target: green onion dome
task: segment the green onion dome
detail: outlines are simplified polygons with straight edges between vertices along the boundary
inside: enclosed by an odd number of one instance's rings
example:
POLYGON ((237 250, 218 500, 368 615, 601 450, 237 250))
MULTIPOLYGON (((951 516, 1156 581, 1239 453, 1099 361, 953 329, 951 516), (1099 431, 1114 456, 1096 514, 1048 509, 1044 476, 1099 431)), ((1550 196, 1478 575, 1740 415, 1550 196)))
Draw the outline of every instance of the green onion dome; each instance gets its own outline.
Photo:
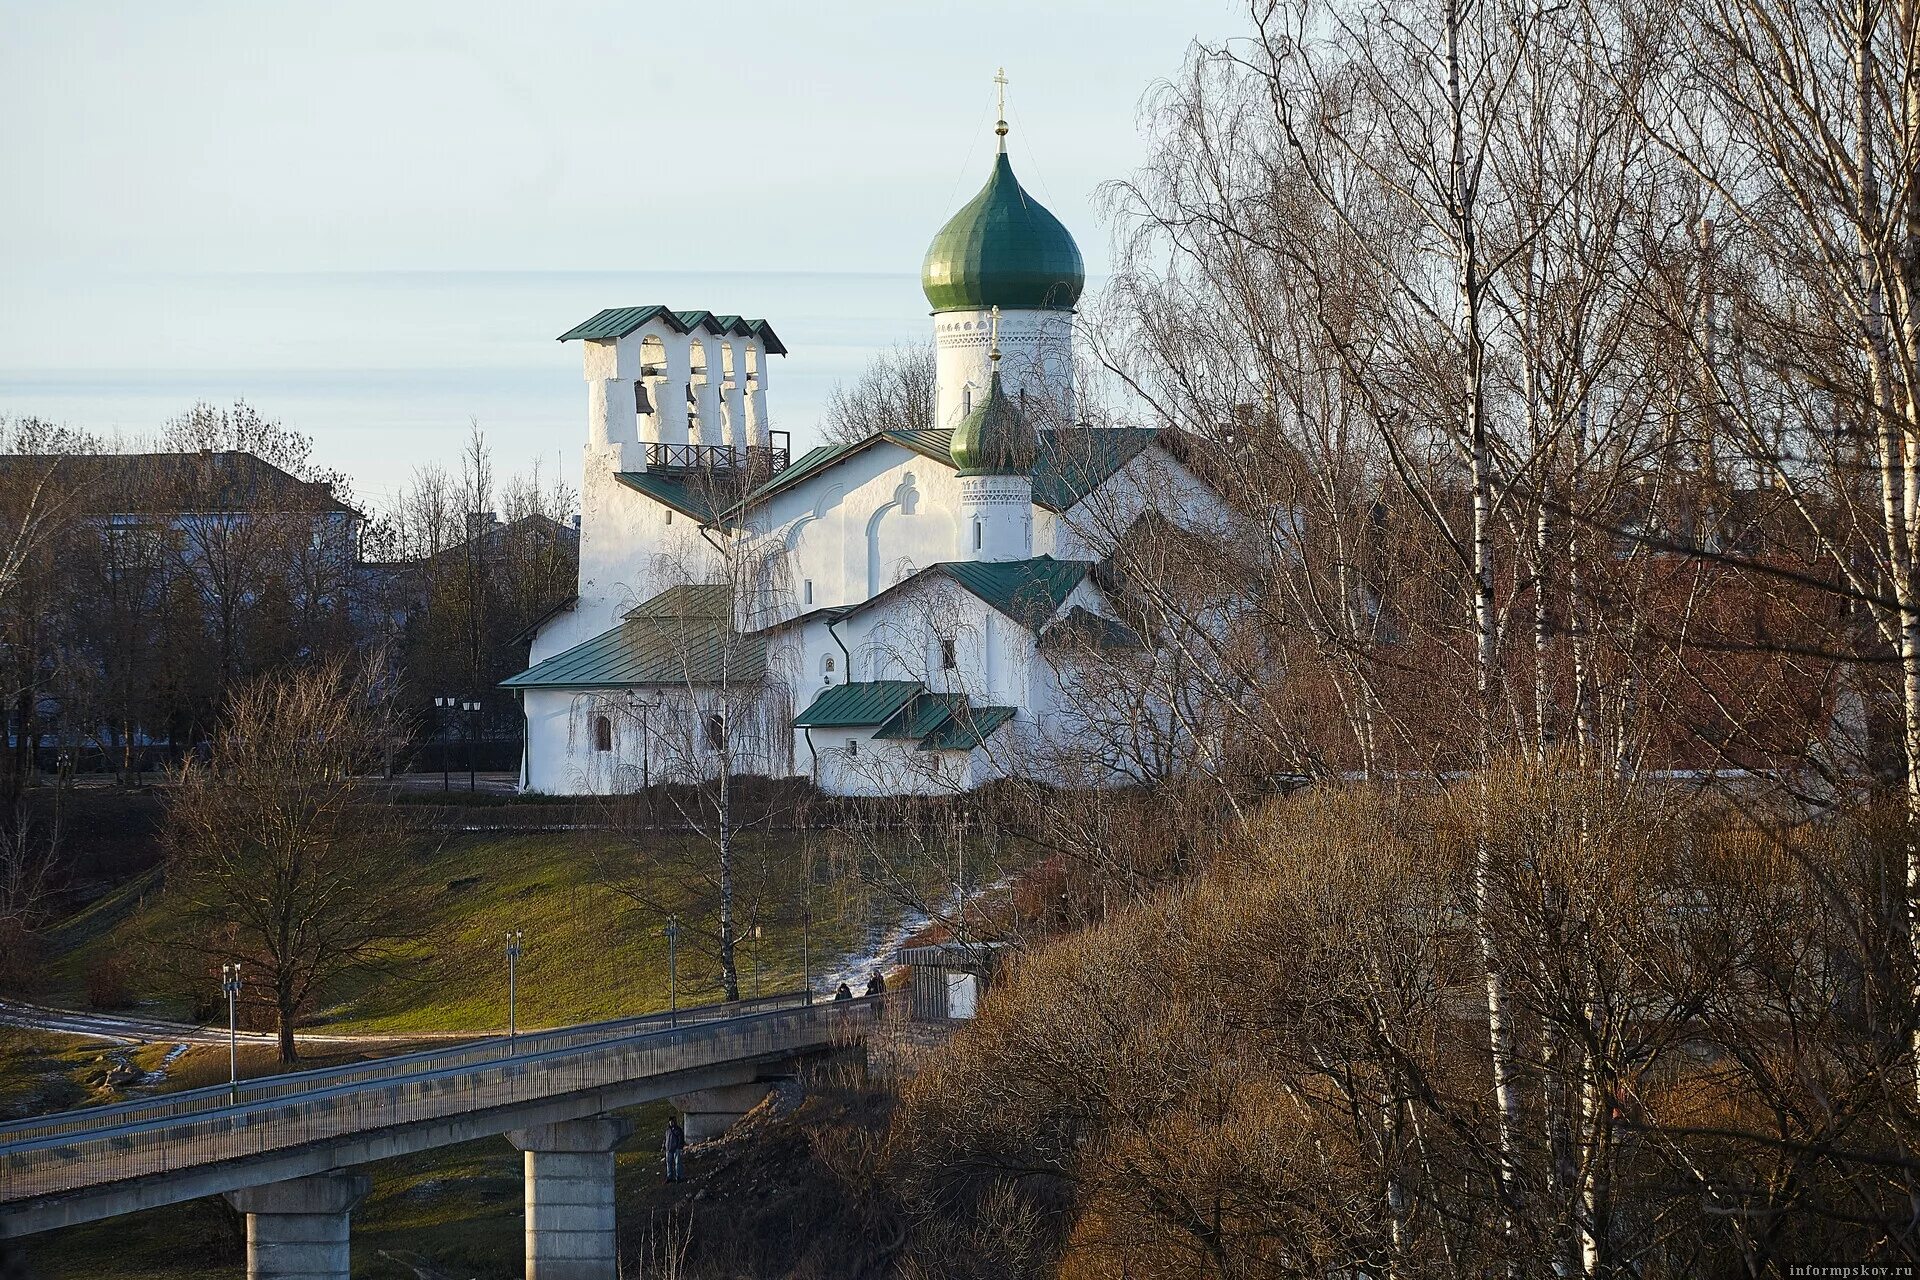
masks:
POLYGON ((978 195, 951 218, 933 239, 923 262, 922 289, 934 311, 983 310, 997 305, 1005 310, 1073 310, 1086 282, 1083 260, 1073 238, 1061 222, 1019 185, 1004 151, 997 155, 992 175, 978 195))
POLYGON ((995 367, 985 398, 965 416, 951 435, 950 455, 961 476, 980 475, 1031 475, 1037 452, 1037 436, 1014 401, 1004 393, 1000 372, 995 367))

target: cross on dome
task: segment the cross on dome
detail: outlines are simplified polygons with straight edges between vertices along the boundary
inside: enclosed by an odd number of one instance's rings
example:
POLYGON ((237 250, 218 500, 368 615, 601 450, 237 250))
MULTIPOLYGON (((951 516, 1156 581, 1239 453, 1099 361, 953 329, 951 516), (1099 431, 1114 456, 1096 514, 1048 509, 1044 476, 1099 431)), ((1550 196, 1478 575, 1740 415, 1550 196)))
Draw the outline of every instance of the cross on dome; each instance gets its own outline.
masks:
POLYGON ((1008 132, 1008 125, 1006 120, 1005 97, 1006 86, 1009 82, 1003 66, 997 69, 994 81, 997 87, 997 111, 996 132, 998 139, 998 151, 1004 155, 1006 149, 1006 136, 1008 132))

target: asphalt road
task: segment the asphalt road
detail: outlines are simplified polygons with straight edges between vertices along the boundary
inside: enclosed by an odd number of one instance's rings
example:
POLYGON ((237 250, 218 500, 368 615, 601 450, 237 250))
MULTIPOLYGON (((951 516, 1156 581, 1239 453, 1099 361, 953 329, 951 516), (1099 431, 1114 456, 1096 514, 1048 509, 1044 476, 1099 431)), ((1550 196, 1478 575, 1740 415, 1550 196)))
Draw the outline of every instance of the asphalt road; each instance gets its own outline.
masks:
MULTIPOLYGON (((13 1000, 0 999, 0 1025, 62 1034, 120 1044, 163 1042, 182 1044, 226 1044, 229 1034, 225 1026, 201 1026, 149 1017, 68 1010, 13 1000)), ((316 1046, 329 1045, 382 1044, 436 1040, 466 1040, 495 1033, 491 1032, 452 1032, 393 1034, 337 1034, 297 1031, 296 1043, 316 1046)), ((278 1044, 276 1033, 241 1031, 236 1034, 240 1042, 278 1044)))

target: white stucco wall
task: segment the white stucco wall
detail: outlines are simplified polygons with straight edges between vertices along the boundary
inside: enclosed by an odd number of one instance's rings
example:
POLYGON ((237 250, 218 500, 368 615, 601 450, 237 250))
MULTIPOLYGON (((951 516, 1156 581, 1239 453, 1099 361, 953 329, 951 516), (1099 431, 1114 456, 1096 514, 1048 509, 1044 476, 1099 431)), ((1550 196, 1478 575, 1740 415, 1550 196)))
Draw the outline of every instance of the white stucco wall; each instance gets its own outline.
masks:
MULTIPOLYGON (((1077 422, 1071 351, 1073 313, 1061 311, 1003 311, 999 318, 1000 371, 1004 393, 1018 400, 1024 394, 1030 420, 1041 429, 1077 422)), ((937 381, 935 425, 951 429, 984 395, 991 379, 992 316, 988 310, 940 312, 934 316, 937 381)))
POLYGON ((779 606, 778 617, 791 618, 814 609, 858 604, 929 564, 957 559, 960 541, 958 480, 953 469, 889 442, 873 444, 831 469, 774 496, 756 516, 759 536, 787 553, 790 598, 779 606))
POLYGON ((660 686, 634 690, 631 697, 650 704, 644 717, 626 691, 527 690, 523 696, 528 728, 523 789, 533 792, 570 795, 602 795, 632 791, 648 780, 658 784, 713 777, 719 770, 719 755, 706 741, 700 727, 705 716, 732 708, 737 722, 730 725, 735 775, 789 776, 796 770, 788 737, 792 713, 784 687, 769 691, 764 707, 741 709, 739 694, 727 698, 701 688, 660 686), (599 751, 594 721, 603 716, 609 723, 611 750, 599 751))

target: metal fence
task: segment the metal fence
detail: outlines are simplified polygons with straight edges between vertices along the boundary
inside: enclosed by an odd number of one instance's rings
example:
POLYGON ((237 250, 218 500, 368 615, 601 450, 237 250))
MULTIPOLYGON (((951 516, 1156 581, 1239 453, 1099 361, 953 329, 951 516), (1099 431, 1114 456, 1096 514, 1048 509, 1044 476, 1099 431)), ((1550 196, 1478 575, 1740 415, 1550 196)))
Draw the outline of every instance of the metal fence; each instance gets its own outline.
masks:
POLYGON ((0 1204, 280 1151, 375 1130, 544 1100, 658 1076, 836 1043, 850 1020, 867 1012, 867 1000, 807 1003, 800 992, 683 1011, 672 1024, 664 1014, 552 1030, 246 1082, 234 1103, 223 1085, 133 1102, 39 1117, 0 1128, 0 1204))

